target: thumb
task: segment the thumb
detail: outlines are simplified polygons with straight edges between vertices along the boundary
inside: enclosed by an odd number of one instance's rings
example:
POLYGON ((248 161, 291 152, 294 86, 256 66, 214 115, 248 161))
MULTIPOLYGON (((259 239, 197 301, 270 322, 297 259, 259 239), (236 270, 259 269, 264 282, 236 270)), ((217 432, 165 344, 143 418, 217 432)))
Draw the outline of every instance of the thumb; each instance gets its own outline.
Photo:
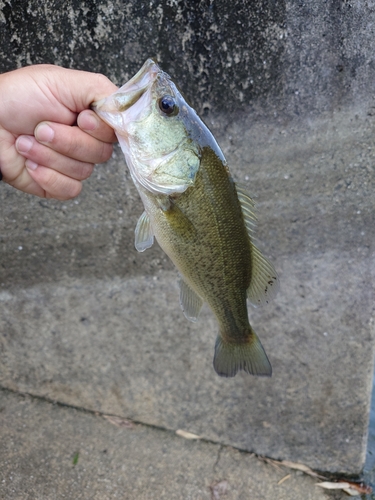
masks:
MULTIPOLYGON (((58 97, 61 103, 74 113, 78 113, 89 108, 91 103, 106 97, 116 91, 118 87, 110 81, 107 77, 102 74, 89 72, 85 71, 68 69, 55 66, 49 66, 48 71, 53 78, 58 97)), ((51 84, 51 78, 49 78, 49 84, 51 84)))

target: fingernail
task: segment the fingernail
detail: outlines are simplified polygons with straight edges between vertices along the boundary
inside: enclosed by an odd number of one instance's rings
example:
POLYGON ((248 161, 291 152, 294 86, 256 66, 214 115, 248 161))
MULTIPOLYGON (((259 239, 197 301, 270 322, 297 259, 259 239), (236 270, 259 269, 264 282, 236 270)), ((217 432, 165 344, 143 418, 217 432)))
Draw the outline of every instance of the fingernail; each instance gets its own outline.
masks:
POLYGON ((53 129, 48 125, 46 123, 42 123, 37 126, 34 133, 37 140, 41 142, 46 143, 52 142, 53 139, 55 134, 53 129))
POLYGON ((19 153, 26 153, 32 148, 33 144, 33 140, 30 138, 26 136, 20 136, 16 141, 16 148, 19 153))
POLYGON ((33 171, 38 167, 38 164, 28 159, 27 159, 25 163, 26 168, 33 171))
POLYGON ((99 123, 99 122, 95 115, 94 115, 90 113, 85 113, 79 116, 79 126, 82 130, 89 131, 93 131, 98 127, 99 123))

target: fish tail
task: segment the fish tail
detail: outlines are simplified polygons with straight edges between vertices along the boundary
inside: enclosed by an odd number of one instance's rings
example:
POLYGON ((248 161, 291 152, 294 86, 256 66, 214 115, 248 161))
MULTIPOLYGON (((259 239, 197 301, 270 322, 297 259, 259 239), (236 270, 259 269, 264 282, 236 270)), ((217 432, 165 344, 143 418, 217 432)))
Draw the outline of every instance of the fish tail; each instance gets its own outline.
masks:
POLYGON ((217 338, 215 346, 215 353, 213 363, 214 368, 218 375, 224 377, 234 377, 238 371, 243 370, 249 374, 261 376, 272 376, 272 368, 264 349, 258 337, 252 329, 247 340, 241 343, 227 342, 220 334, 217 338))

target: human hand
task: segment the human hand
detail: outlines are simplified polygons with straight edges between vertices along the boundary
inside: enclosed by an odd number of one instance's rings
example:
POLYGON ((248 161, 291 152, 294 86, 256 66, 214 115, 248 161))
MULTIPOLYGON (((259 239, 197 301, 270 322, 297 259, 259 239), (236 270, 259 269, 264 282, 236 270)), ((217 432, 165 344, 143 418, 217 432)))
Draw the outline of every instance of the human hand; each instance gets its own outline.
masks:
POLYGON ((81 181, 90 176, 95 163, 103 163, 111 157, 112 145, 116 140, 113 130, 107 125, 92 111, 88 109, 90 104, 114 92, 118 88, 103 75, 87 72, 67 69, 51 65, 36 65, 22 68, 8 73, 0 74, 0 169, 2 180, 27 193, 43 197, 64 200, 77 196, 82 188, 81 181))

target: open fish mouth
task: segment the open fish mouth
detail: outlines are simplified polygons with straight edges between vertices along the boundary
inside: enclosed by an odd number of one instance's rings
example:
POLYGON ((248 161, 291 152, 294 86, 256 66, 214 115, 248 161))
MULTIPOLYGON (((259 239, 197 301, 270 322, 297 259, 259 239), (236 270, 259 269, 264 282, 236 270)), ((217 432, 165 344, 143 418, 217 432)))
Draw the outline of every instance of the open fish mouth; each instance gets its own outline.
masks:
POLYGON ((148 59, 136 75, 135 75, 124 85, 120 89, 110 96, 94 102, 91 104, 91 108, 95 110, 101 118, 111 126, 115 126, 116 125, 110 117, 110 114, 115 113, 121 113, 126 111, 139 101, 140 99, 150 87, 161 71, 159 67, 153 59, 148 59))

